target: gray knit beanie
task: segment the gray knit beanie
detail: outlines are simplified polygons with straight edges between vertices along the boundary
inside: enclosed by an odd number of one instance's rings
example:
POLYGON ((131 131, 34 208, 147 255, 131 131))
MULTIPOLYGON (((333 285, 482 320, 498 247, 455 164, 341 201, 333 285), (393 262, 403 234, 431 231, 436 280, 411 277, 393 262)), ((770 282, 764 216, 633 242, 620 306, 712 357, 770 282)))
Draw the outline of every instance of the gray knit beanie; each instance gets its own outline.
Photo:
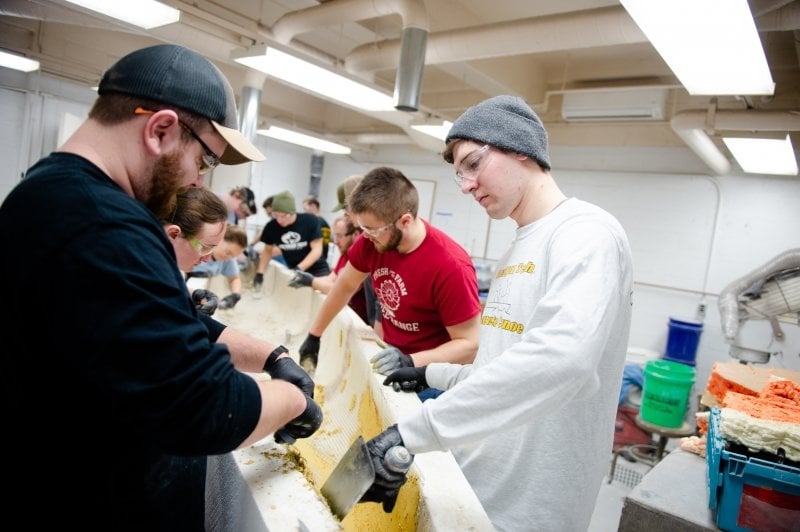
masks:
MULTIPOLYGON (((451 140, 458 139, 471 140, 491 145, 509 151, 529 156, 543 168, 548 170, 551 168, 548 150, 548 136, 540 119, 521 97, 501 95, 486 100, 468 109, 455 121, 448 134, 445 142, 449 144, 451 140)), ((452 164, 452 151, 448 148, 444 154, 446 160, 452 164)))

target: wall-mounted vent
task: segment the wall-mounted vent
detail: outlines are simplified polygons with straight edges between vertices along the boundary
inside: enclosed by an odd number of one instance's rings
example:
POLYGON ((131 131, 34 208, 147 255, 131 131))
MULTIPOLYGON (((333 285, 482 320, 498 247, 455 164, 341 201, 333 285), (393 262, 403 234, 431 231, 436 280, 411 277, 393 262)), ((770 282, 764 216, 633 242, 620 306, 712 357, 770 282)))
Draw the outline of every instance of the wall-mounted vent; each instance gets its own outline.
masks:
POLYGON ((624 121, 647 120, 664 120, 667 95, 667 89, 642 90, 576 92, 563 94, 562 117, 567 121, 624 121))

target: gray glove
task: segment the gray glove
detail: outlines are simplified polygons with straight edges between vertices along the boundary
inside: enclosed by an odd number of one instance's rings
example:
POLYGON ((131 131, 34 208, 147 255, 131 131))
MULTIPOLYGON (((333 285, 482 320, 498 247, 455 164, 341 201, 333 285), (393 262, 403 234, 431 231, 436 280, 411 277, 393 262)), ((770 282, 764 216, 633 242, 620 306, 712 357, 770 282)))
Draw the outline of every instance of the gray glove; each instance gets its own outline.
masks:
POLYGON ((216 294, 210 291, 203 289, 196 289, 191 293, 191 298, 198 312, 200 312, 209 316, 213 315, 219 304, 219 300, 216 294))
POLYGON ((379 373, 383 375, 387 375, 398 369, 408 367, 414 367, 414 365, 412 357, 403 353, 395 347, 390 346, 380 351, 370 359, 373 368, 379 373))
POLYGON ((288 286, 294 288, 307 287, 311 287, 314 276, 304 271, 296 270, 293 277, 288 281, 288 286))
POLYGON ((408 460, 402 464, 395 464, 395 460, 386 455, 391 449, 397 446, 403 446, 403 441, 395 423, 366 443, 367 449, 375 470, 375 479, 372 485, 359 502, 381 502, 385 513, 389 513, 393 511, 399 491, 407 479, 406 474, 413 460, 413 455, 403 453, 408 460))
POLYGON ((222 298, 220 302, 219 307, 221 309, 227 309, 232 308, 238 303, 241 298, 241 295, 237 293, 232 293, 222 298))

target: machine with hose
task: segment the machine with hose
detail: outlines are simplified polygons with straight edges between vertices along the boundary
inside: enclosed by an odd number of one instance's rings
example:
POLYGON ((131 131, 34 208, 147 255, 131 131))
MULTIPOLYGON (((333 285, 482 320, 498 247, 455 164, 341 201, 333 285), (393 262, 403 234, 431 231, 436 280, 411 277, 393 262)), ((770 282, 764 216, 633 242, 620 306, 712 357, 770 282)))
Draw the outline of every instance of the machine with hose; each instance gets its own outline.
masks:
POLYGON ((782 253, 755 270, 728 284, 719 295, 719 308, 723 337, 730 346, 730 355, 743 363, 768 363, 771 357, 782 353, 782 347, 785 336, 781 323, 800 325, 800 247, 782 253), (770 325, 772 337, 767 346, 754 346, 752 342, 743 338, 742 331, 746 322, 751 320, 766 320, 770 325))

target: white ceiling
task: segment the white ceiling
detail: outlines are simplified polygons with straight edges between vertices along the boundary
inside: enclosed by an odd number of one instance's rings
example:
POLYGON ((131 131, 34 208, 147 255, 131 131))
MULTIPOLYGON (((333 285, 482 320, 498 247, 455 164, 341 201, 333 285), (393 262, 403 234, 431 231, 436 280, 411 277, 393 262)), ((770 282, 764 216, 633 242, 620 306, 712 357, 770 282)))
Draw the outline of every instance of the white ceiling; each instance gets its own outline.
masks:
POLYGON ((437 153, 443 145, 411 130, 409 124, 430 118, 454 120, 468 107, 492 95, 507 93, 523 96, 543 118, 553 146, 601 148, 605 146, 685 147, 688 142, 678 134, 678 127, 706 128, 724 156, 730 159, 719 138, 723 129, 790 132, 797 153, 800 144, 800 114, 800 0, 749 0, 777 89, 772 97, 689 96, 617 0, 301 0, 161 1, 183 11, 180 23, 147 31, 122 24, 59 0, 1 0, 0 5, 0 47, 41 60, 42 73, 95 86, 106 68, 131 49, 165 41, 191 46, 214 61, 230 79, 238 95, 244 86, 261 88, 259 122, 290 126, 352 146, 355 160, 379 161, 387 148, 402 149, 410 155, 437 153), (231 59, 230 53, 258 43, 282 43, 314 60, 332 65, 391 94, 394 89, 403 26, 427 26, 427 44, 418 111, 366 114, 248 70, 231 59), (650 120, 611 118, 588 122, 567 121, 561 116, 564 96, 598 102, 611 98, 614 107, 631 109, 638 98, 634 89, 655 89, 664 95, 663 117, 650 120))

